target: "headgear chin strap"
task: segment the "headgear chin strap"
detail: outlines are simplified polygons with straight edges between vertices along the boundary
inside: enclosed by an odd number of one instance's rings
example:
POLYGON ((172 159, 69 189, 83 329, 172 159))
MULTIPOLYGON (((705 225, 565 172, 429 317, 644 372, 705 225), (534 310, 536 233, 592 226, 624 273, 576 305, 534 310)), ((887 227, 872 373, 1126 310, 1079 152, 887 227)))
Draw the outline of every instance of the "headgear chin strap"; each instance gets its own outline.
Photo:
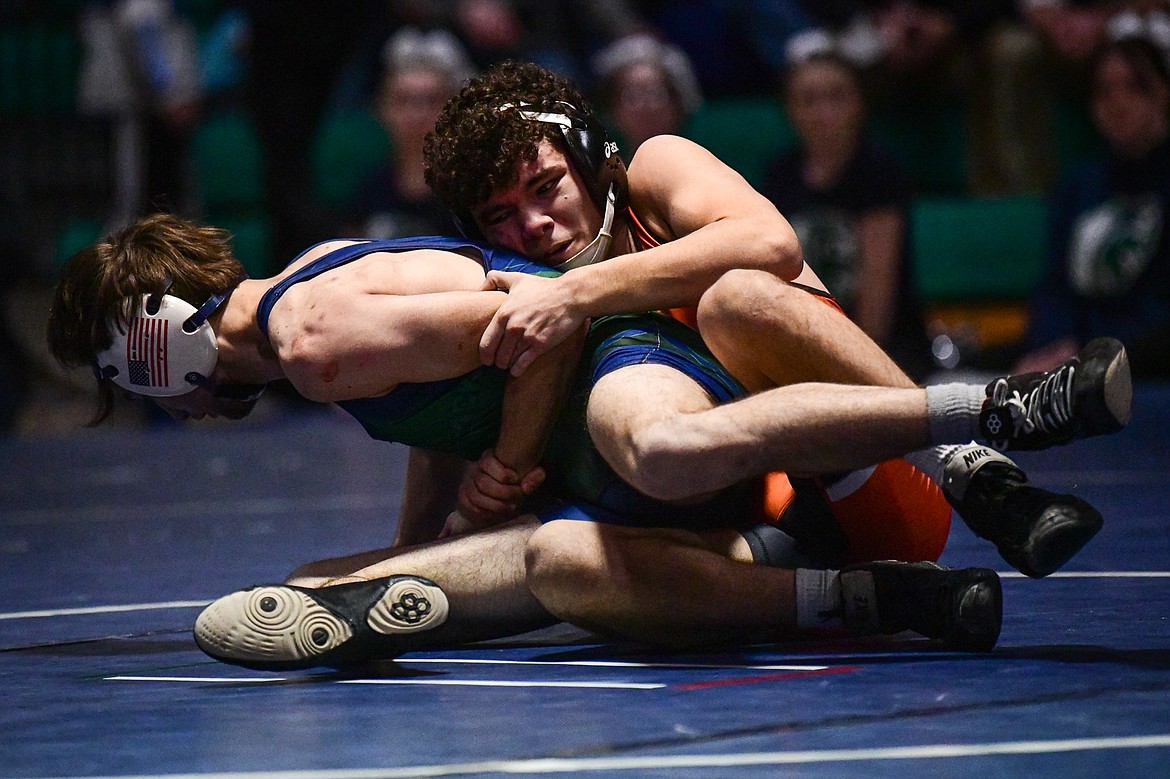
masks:
POLYGON ((124 390, 148 397, 171 397, 185 394, 201 386, 207 386, 207 381, 217 362, 218 352, 215 334, 207 320, 230 294, 230 290, 213 296, 197 309, 182 299, 167 294, 163 293, 143 295, 141 311, 127 323, 116 319, 109 324, 114 334, 111 347, 96 357, 98 375, 113 382, 124 390))
POLYGON ((564 272, 576 268, 585 266, 606 258, 612 239, 612 226, 616 210, 616 195, 612 184, 607 196, 603 223, 598 234, 593 241, 566 261, 555 266, 555 270, 564 272))

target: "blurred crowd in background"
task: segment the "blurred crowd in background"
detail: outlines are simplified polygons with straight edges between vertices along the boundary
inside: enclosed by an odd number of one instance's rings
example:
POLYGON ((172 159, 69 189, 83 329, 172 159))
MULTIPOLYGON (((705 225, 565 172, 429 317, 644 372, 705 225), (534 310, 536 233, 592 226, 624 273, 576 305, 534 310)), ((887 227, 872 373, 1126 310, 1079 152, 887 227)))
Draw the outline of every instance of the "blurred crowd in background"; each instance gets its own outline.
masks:
POLYGON ((64 374, 43 354, 43 321, 54 272, 74 251, 145 213, 167 210, 231 230, 237 254, 253 276, 271 275, 309 245, 328 238, 453 234, 454 225, 422 180, 421 142, 441 106, 470 77, 502 59, 531 60, 570 77, 588 94, 627 158, 650 136, 674 132, 704 144, 770 198, 796 227, 806 256, 852 317, 921 382, 953 371, 1045 367, 1091 336, 1109 333, 1126 340, 1141 378, 1170 376, 1170 75, 1170 3, 1150 0, 639 0, 0 0, 0 431, 23 433, 80 426, 86 415, 63 418, 56 400, 84 397, 88 378, 64 374))

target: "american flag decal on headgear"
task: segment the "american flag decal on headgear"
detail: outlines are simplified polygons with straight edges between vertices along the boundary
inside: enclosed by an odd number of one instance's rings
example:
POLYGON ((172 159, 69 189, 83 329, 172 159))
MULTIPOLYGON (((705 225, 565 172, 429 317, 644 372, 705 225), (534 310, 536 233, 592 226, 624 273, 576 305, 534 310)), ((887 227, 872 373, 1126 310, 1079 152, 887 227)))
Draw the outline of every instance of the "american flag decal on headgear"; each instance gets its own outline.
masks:
POLYGON ((167 322, 163 319, 136 317, 131 324, 127 339, 127 353, 128 379, 130 384, 145 387, 169 387, 167 364, 167 322))

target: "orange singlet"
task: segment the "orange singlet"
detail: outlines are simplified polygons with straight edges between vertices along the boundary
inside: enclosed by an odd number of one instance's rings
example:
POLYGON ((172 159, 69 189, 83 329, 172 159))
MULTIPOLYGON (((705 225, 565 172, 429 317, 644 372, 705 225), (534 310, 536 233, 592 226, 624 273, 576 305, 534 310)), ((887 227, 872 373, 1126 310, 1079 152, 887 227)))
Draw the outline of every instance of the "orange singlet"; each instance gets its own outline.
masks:
MULTIPOLYGON (((876 560, 936 561, 943 551, 950 530, 951 508, 938 485, 906 460, 897 458, 830 480, 821 478, 815 481, 849 544, 847 563, 876 560)), ((783 514, 795 500, 795 492, 787 475, 780 471, 765 476, 764 522, 783 526, 783 514)), ((633 240, 638 250, 660 245, 661 241, 647 230, 631 209, 626 208, 633 240)), ((695 308, 677 308, 665 312, 697 330, 695 308)), ((833 298, 818 291, 802 287, 844 317, 844 312, 833 298)))

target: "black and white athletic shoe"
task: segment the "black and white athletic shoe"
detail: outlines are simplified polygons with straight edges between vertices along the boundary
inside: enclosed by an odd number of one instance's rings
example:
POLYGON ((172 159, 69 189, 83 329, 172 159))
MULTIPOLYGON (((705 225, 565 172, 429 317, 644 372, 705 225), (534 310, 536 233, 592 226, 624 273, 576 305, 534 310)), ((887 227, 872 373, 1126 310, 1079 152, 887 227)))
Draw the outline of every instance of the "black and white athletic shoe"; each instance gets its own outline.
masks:
POLYGON ((908 563, 893 561, 880 561, 851 566, 841 570, 840 576, 846 628, 858 635, 894 634, 909 630, 931 639, 939 640, 946 648, 963 651, 990 651, 996 645, 1002 624, 1002 592, 999 578, 993 570, 978 568, 949 569, 927 562, 908 563))
POLYGON ((201 650, 218 661, 254 669, 275 671, 322 667, 344 668, 393 657, 399 652, 396 638, 405 634, 434 629, 446 621, 449 601, 436 583, 421 577, 400 575, 374 580, 312 589, 286 585, 258 586, 232 593, 209 604, 196 620, 193 637, 201 650))
POLYGON ((1004 377, 995 380, 986 387, 987 398, 980 413, 980 426, 984 439, 993 447, 1001 451, 1041 449, 1086 437, 1116 432, 1128 424, 1132 409, 1132 383, 1127 353, 1122 344, 1115 339, 1101 338, 1092 341, 1076 355, 1052 371, 1004 377))
POLYGON ((1054 493, 1033 485, 1023 471, 1010 459, 987 447, 972 445, 955 451, 944 465, 943 492, 955 510, 975 534, 994 543, 1005 561, 1024 574, 1036 578, 1047 576, 1060 568, 1086 545, 1104 524, 1101 514, 1087 502, 1074 496, 1054 493))

